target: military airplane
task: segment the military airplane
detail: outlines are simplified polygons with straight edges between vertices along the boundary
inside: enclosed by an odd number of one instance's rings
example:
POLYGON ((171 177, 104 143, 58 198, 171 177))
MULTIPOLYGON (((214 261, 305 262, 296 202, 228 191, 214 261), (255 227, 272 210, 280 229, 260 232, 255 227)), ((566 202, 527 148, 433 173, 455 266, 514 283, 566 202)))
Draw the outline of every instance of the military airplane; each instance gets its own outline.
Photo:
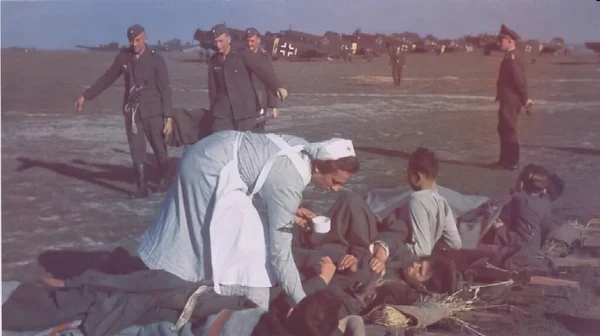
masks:
POLYGON ((341 37, 342 41, 345 41, 350 44, 352 51, 354 55, 361 55, 369 59, 372 55, 376 57, 386 53, 388 49, 386 43, 386 36, 382 34, 372 34, 362 33, 361 29, 356 29, 354 33, 349 35, 347 34, 342 34, 341 37))
POLYGON ((600 42, 585 42, 585 46, 589 49, 597 53, 598 55, 598 62, 600 62, 600 42))
MULTIPOLYGON (((310 39, 306 36, 300 36, 296 34, 282 33, 273 33, 267 32, 261 36, 261 46, 271 54, 272 59, 276 60, 281 58, 292 60, 307 60, 313 58, 327 57, 328 53, 328 49, 310 39)), ((204 31, 198 28, 194 35, 194 40, 199 41, 201 47, 208 50, 217 50, 214 41, 214 34, 210 31, 204 31)), ((246 46, 246 31, 233 28, 229 28, 232 39, 232 46, 235 48, 242 48, 246 46)))
POLYGON ((562 53, 566 55, 570 54, 570 49, 566 48, 565 47, 565 43, 564 38, 560 37, 555 37, 547 44, 543 44, 541 49, 540 54, 557 54, 562 53))
POLYGON ((102 45, 95 47, 91 46, 77 45, 74 47, 94 51, 119 51, 128 47, 124 45, 120 47, 117 42, 112 42, 106 45, 102 45))
MULTIPOLYGON (((197 47, 197 45, 194 45, 188 42, 184 45, 181 44, 181 40, 177 39, 173 39, 163 43, 159 40, 156 45, 148 44, 148 47, 155 50, 164 52, 171 51, 183 51, 187 49, 197 47)), ((120 47, 118 43, 114 41, 106 45, 102 45, 95 47, 92 46, 76 45, 77 48, 80 48, 93 51, 108 51, 110 52, 115 51, 119 51, 125 49, 129 47, 128 45, 121 45, 120 47)))
POLYGON ((198 47, 198 45, 194 45, 189 42, 183 45, 182 44, 180 39, 171 39, 171 40, 164 42, 158 41, 156 45, 148 45, 152 48, 159 51, 179 51, 183 52, 185 50, 192 48, 198 47))

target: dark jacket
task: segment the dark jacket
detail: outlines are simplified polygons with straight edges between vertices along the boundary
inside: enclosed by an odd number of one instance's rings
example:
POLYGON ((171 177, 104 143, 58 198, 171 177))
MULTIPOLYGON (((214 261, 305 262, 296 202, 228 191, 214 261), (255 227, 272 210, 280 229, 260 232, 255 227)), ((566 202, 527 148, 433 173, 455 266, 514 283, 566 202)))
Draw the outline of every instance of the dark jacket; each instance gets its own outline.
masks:
MULTIPOLYGON (((86 336, 104 336, 113 335, 126 328, 136 324, 140 325, 166 321, 175 323, 184 308, 189 297, 202 283, 210 287, 210 282, 202 282, 196 283, 183 280, 167 272, 159 270, 145 270, 123 275, 109 275, 94 271, 88 271, 81 275, 65 282, 65 287, 57 288, 35 283, 23 283, 17 288, 3 305, 2 323, 5 330, 20 331, 39 330, 82 319, 81 328, 86 336)), ((198 297, 198 301, 191 314, 191 322, 200 321, 225 309, 239 310, 255 308, 256 304, 242 296, 226 296, 218 294, 211 288, 198 297)))
POLYGON ((495 244, 503 246, 526 247, 534 255, 539 252, 542 244, 542 236, 544 236, 551 230, 553 225, 551 221, 551 203, 547 195, 535 196, 520 192, 513 195, 509 204, 502 209, 499 218, 506 224, 493 231, 495 244))
MULTIPOLYGON (((256 74, 252 74, 251 77, 254 89, 255 90, 258 102, 258 110, 263 109, 265 110, 268 109, 278 108, 278 100, 277 96, 274 92, 267 89, 264 84, 256 74)), ((270 69, 274 72, 272 63, 271 58, 267 51, 261 48, 255 53, 263 57, 263 61, 268 65, 270 69)))
POLYGON ((171 117, 172 113, 171 109, 172 105, 171 90, 167 68, 164 58, 159 53, 147 47, 138 60, 134 60, 133 53, 128 49, 123 49, 116 56, 110 68, 89 88, 83 94, 85 100, 92 100, 100 94, 111 85, 124 73, 125 89, 123 107, 126 104, 129 97, 129 90, 133 82, 129 75, 128 67, 131 66, 137 84, 143 86, 140 92, 139 113, 142 118, 146 118, 158 116, 167 117, 171 117))
POLYGON ((250 75, 256 75, 264 84, 266 88, 274 93, 281 87, 279 82, 274 72, 264 60, 264 57, 254 53, 247 49, 234 49, 233 46, 224 61, 224 74, 227 93, 227 96, 217 96, 215 77, 216 57, 222 57, 220 53, 215 53, 208 59, 208 90, 210 106, 210 110, 214 116, 219 116, 223 118, 230 118, 231 113, 233 113, 233 119, 237 120, 255 117, 258 115, 257 104, 258 104, 256 95, 250 75))
POLYGON ((515 50, 513 50, 506 53, 501 63, 497 83, 497 90, 496 101, 517 101, 524 105, 529 98, 527 86, 527 82, 525 72, 525 64, 519 52, 515 50))

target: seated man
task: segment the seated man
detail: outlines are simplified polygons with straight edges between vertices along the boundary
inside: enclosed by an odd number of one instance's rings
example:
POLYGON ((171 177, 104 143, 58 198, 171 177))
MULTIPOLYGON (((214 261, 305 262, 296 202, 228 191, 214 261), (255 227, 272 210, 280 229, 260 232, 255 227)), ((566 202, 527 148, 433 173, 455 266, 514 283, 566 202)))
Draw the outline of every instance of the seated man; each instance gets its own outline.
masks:
POLYGON ((542 237, 546 237, 553 227, 551 219, 551 202, 546 192, 550 175, 542 166, 531 164, 524 168, 517 182, 509 203, 503 207, 498 218, 490 231, 481 239, 485 243, 502 246, 527 247, 531 253, 537 254, 543 242, 542 237))

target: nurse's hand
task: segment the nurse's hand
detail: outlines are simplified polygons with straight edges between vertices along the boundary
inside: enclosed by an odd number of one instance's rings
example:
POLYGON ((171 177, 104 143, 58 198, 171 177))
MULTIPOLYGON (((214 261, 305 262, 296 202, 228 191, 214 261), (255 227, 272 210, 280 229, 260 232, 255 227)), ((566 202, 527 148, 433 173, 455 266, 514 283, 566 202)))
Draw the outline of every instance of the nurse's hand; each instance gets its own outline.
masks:
POLYGON ((316 216, 313 212, 305 208, 299 208, 296 213, 295 217, 294 218, 294 222, 297 226, 298 225, 304 229, 304 231, 309 231, 310 229, 310 220, 316 216))

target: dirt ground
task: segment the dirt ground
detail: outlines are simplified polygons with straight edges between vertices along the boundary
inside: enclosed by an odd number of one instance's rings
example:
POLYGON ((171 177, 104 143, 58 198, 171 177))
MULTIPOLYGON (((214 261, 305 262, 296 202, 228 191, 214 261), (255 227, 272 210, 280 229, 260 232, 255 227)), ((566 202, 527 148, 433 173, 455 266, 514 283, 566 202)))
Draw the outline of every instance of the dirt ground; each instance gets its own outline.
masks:
MULTIPOLYGON (((108 52, 46 51, 27 52, 2 51, 2 280, 27 280, 39 275, 37 256, 47 249, 111 249, 118 245, 135 246, 136 239, 150 223, 164 195, 154 194, 146 200, 131 200, 127 197, 134 189, 128 148, 120 109, 123 95, 123 79, 119 80, 96 99, 86 103, 83 113, 75 113, 74 100, 110 66, 115 54, 108 52)), ((348 65, 342 61, 274 62, 276 72, 289 88, 290 96, 282 105, 280 119, 269 121, 268 130, 298 135, 314 141, 337 136, 353 139, 361 164, 361 171, 348 183, 347 188, 362 193, 374 188, 390 188, 405 183, 404 170, 407 156, 420 145, 434 150, 442 163, 439 184, 466 194, 494 196, 507 192, 517 176, 516 172, 494 170, 483 166, 496 160, 499 148, 496 128, 498 104, 494 102, 496 80, 501 55, 485 56, 474 54, 409 55, 400 88, 393 86, 386 56, 369 62, 359 59, 348 65)), ((528 66, 529 89, 535 104, 533 116, 521 115, 522 166, 528 163, 542 164, 563 178, 567 184, 563 196, 553 204, 557 220, 576 218, 583 223, 600 214, 599 178, 600 154, 600 66, 595 55, 580 56, 543 56, 528 66)), ((208 106, 206 64, 195 62, 195 53, 165 53, 172 87, 174 107, 198 108, 208 106)), ((485 335, 570 335, 562 324, 538 316, 519 319, 519 324, 485 329, 485 335)), ((336 195, 322 193, 309 186, 304 195, 319 210, 324 210, 336 195)), ((584 289, 585 297, 597 306, 600 301, 592 288, 584 289)), ((170 149, 174 165, 183 149, 170 149)))

